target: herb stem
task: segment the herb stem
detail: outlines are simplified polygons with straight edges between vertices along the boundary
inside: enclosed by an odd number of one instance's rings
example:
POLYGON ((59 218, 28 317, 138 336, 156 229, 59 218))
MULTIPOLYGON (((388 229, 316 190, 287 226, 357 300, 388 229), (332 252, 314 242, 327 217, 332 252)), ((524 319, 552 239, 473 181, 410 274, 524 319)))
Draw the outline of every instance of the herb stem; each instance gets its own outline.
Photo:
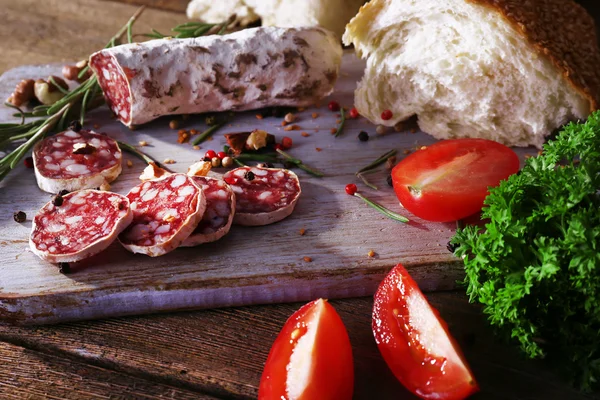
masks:
POLYGON ((198 145, 202 143, 210 137, 219 129, 223 126, 224 126, 226 122, 223 122, 213 125, 208 128, 203 132, 196 137, 192 143, 194 146, 198 145))
POLYGON ((357 176, 362 173, 375 168, 380 165, 386 162, 388 158, 396 154, 398 150, 394 149, 385 153, 378 158, 374 161, 366 166, 360 169, 356 174, 357 176))
POLYGON ((133 146, 124 142, 118 141, 116 142, 122 150, 137 157, 138 158, 148 164, 154 163, 157 166, 169 172, 174 172, 164 166, 160 163, 145 153, 139 150, 133 146))
POLYGON ((358 192, 353 195, 359 198, 365 202, 365 203, 384 215, 391 219, 404 223, 410 222, 409 219, 399 214, 394 212, 379 204, 365 197, 358 192))
POLYGON ((370 183, 363 174, 364 173, 357 173, 356 176, 360 178, 365 185, 375 190, 378 190, 378 187, 370 183))
POLYGON ((339 124, 334 137, 338 137, 342 132, 345 125, 346 118, 345 115, 345 111, 343 107, 340 108, 340 113, 341 117, 340 120, 340 124, 339 124))
POLYGON ((280 149, 276 149, 277 152, 284 157, 285 160, 295 165, 299 168, 312 175, 316 177, 324 177, 325 175, 324 173, 316 169, 306 166, 302 161, 291 156, 282 150, 280 149))

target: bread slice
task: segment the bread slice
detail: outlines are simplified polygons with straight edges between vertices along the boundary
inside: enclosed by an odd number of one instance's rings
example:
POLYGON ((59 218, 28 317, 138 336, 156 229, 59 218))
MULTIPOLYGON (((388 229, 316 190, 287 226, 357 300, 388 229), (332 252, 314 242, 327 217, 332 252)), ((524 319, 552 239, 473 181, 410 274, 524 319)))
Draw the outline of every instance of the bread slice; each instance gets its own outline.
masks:
POLYGON ((522 1, 500 0, 374 0, 364 6, 347 26, 343 39, 346 44, 354 44, 357 54, 367 60, 366 72, 355 92, 355 105, 360 113, 375 123, 391 126, 416 114, 421 129, 439 139, 466 137, 488 138, 509 145, 539 147, 553 130, 570 120, 586 118, 600 103, 600 57, 593 20, 582 7, 571 0, 534 0, 522 1), (382 111, 390 109, 394 116, 388 120, 381 119, 382 111))
POLYGON ((200 19, 207 22, 214 23, 225 21, 231 15, 235 13, 242 23, 251 23, 262 19, 262 26, 294 27, 315 26, 321 26, 335 33, 339 39, 342 35, 346 24, 358 11, 360 6, 365 3, 365 0, 222 0, 218 1, 210 0, 192 0, 187 6, 187 16, 192 19, 200 19))

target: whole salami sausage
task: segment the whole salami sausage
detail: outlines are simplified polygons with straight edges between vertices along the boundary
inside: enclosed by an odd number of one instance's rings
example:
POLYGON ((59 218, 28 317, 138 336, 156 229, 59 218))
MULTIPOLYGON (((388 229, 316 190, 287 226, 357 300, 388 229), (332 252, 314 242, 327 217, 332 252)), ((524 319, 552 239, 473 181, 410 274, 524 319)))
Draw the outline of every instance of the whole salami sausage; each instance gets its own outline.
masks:
POLYGON ((164 115, 201 113, 214 111, 247 110, 270 106, 308 106, 331 93, 339 72, 342 50, 339 40, 330 32, 321 28, 287 28, 262 27, 248 29, 222 36, 216 35, 186 39, 162 39, 113 47, 92 54, 89 64, 97 76, 109 107, 126 126, 143 124, 164 115))
POLYGON ((234 217, 236 200, 234 193, 229 185, 220 179, 204 176, 194 176, 193 178, 198 185, 202 188, 207 200, 206 209, 202 220, 191 235, 182 243, 181 247, 189 247, 216 241, 228 233, 230 229, 234 217))
POLYGON ((116 141, 108 136, 89 131, 82 130, 77 132, 68 130, 47 138, 36 144, 33 151, 33 157, 36 180, 40 189, 50 193, 57 193, 63 190, 72 191, 99 187, 116 179, 122 171, 122 153, 116 141))
POLYGON ((292 214, 301 192, 298 176, 293 172, 285 169, 250 167, 246 166, 234 169, 226 173, 223 178, 232 188, 236 197, 236 212, 234 218, 234 223, 239 225, 254 226, 267 225, 281 220, 292 214))
POLYGON ((133 221, 128 228, 119 235, 119 241, 128 250, 134 253, 142 253, 153 257, 162 255, 177 248, 194 230, 202 219, 206 206, 206 199, 201 188, 195 184, 194 179, 183 174, 169 174, 162 178, 146 181, 136 186, 127 194, 133 213, 133 221))
POLYGON ((33 219, 32 232, 30 238, 30 247, 34 254, 45 260, 54 263, 79 261, 98 253, 108 247, 131 222, 133 217, 128 199, 124 196, 110 192, 91 190, 83 190, 68 194, 45 204, 33 219))

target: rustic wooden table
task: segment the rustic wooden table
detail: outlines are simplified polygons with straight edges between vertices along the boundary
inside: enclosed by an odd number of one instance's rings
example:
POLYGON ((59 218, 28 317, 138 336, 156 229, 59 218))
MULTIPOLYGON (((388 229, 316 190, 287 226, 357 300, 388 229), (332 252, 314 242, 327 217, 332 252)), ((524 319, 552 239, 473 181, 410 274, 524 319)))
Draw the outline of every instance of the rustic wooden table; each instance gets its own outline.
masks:
MULTIPOLYGON (((283 304, 123 318, 40 327, 20 327, 0 326, 0 399, 125 398, 227 399, 255 398, 262 368, 271 344, 285 321, 301 304, 283 304)), ((187 1, 131 0, 119 3, 95 0, 47 1, 19 0, 0 0, 0 12, 3 22, 0 26, 0 73, 18 65, 78 60, 101 47, 135 10, 133 3, 151 5, 137 26, 146 31, 153 27, 163 32, 185 20, 183 12, 187 1)), ((478 306, 469 304, 462 292, 428 293, 428 298, 439 311, 462 346, 483 391, 473 398, 488 399, 574 399, 595 398, 574 392, 542 364, 521 359, 513 349, 494 340, 478 306)), ((370 328, 372 301, 369 297, 331 301, 347 326, 353 346, 356 372, 355 399, 412 398, 393 377, 379 355, 370 328)))

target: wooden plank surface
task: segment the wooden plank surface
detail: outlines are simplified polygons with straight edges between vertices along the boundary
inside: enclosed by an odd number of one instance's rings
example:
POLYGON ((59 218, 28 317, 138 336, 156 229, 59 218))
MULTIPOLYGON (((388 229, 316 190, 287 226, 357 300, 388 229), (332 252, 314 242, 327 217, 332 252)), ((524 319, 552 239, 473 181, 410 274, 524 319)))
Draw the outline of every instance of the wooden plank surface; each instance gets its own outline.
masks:
MULTIPOLYGON (((404 150, 413 151, 434 141, 429 135, 408 130, 377 136, 373 125, 364 119, 348 120, 342 136, 336 138, 328 132, 336 125, 336 114, 322 107, 297 113, 300 130, 284 131, 280 118, 255 119, 255 112, 237 114, 234 120, 199 151, 176 142, 176 133, 168 128, 169 117, 130 131, 112 118, 105 107, 92 113, 87 125, 133 145, 144 139, 150 145, 142 149, 159 161, 169 158, 177 160, 171 168, 182 173, 209 148, 219 151, 225 143, 222 133, 263 129, 274 134, 279 142, 283 136, 291 136, 295 144, 289 153, 324 172, 325 178, 316 178, 299 171, 303 192, 295 212, 287 220, 264 227, 233 227, 229 234, 217 242, 193 248, 181 249, 157 258, 130 254, 116 243, 97 256, 72 266, 73 273, 65 276, 49 263, 40 260, 28 250, 27 242, 32 218, 40 207, 49 200, 49 195, 38 189, 31 169, 19 166, 0 185, 0 249, 0 319, 19 323, 46 323, 188 309, 312 300, 317 297, 336 298, 370 295, 389 268, 401 261, 425 291, 453 289, 462 275, 462 266, 445 247, 453 233, 455 224, 431 223, 414 217, 400 207, 391 187, 387 185, 385 167, 368 178, 381 189, 377 192, 362 185, 354 173, 390 149, 398 149, 398 159, 405 157, 404 150), (409 225, 392 221, 345 193, 344 185, 355 181, 366 195, 392 209, 406 214, 412 221, 409 225), (26 212, 29 217, 27 223, 17 224, 10 218, 17 209, 26 212), (372 134, 369 142, 361 142, 356 138, 362 129, 372 134), (370 249, 375 250, 376 257, 366 256, 370 249), (311 116, 313 111, 321 115, 314 120, 311 116), (302 131, 310 132, 310 137, 301 136, 302 131), (313 262, 303 261, 307 255, 313 262)), ((345 105, 351 104, 355 82, 361 77, 364 66, 349 49, 344 55, 341 74, 334 95, 323 102, 335 99, 345 105)), ((17 82, 26 77, 46 76, 57 71, 56 66, 38 67, 23 66, 9 71, 0 78, 0 97, 6 97, 17 82)), ((136 160, 113 184, 111 190, 125 194, 139 182, 138 177, 145 165, 136 160)), ((186 128, 206 129, 200 115, 186 122, 186 128)), ((0 109, 0 121, 9 120, 12 109, 0 109)), ((516 149, 521 154, 534 153, 534 149, 516 149)), ((221 168, 213 176, 220 176, 221 168)))
MULTIPOLYGON (((151 377, 153 382, 203 392, 219 398, 255 399, 262 369, 272 342, 285 321, 301 304, 290 304, 210 310, 199 312, 112 319, 101 321, 63 324, 50 327, 14 327, 0 326, 0 340, 42 352, 74 358, 81 362, 133 376, 151 377)), ((463 349, 483 390, 472 399, 526 399, 530 400, 555 399, 584 400, 594 397, 579 394, 560 381, 542 363, 522 360, 514 350, 492 340, 491 332, 481 319, 479 306, 467 305, 463 294, 450 292, 429 293, 428 298, 444 318, 463 349)), ((414 399, 392 376, 379 354, 372 336, 371 325, 372 299, 362 298, 350 301, 338 300, 331 301, 347 327, 352 345, 355 363, 355 399, 414 399)))

